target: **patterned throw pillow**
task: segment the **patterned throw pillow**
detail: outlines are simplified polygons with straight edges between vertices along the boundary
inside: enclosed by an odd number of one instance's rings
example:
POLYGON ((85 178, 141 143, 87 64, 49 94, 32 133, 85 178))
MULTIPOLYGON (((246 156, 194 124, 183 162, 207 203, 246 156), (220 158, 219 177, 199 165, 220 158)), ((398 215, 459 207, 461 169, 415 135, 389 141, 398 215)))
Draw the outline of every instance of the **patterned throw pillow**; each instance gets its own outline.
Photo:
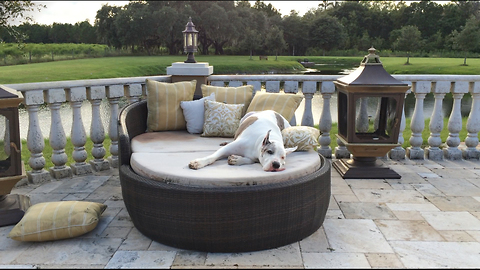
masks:
POLYGON ((192 134, 202 133, 203 129, 204 119, 204 100, 206 99, 210 100, 215 101, 215 92, 210 95, 202 98, 198 100, 188 101, 181 101, 180 104, 185 118, 187 131, 192 134))
POLYGON ((36 204, 28 208, 22 219, 18 222, 10 232, 8 236, 9 238, 20 241, 33 241, 38 242, 64 239, 71 238, 82 235, 94 229, 97 225, 100 217, 107 207, 106 205, 97 202, 75 201, 62 201, 58 202, 49 202, 36 204))
POLYGON ((289 148, 297 146, 296 151, 307 151, 311 149, 315 150, 319 144, 318 139, 320 135, 320 131, 316 128, 308 126, 292 126, 282 130, 282 135, 285 147, 289 148))
POLYGON ((295 112, 303 99, 302 95, 293 94, 275 93, 257 92, 254 97, 247 110, 246 113, 253 111, 273 110, 282 115, 287 121, 291 121, 291 120, 295 114, 295 112))
POLYGON ((203 130, 202 137, 234 137, 235 133, 238 128, 242 115, 244 104, 226 104, 219 102, 209 100, 205 100, 205 112, 203 130))
POLYGON ((216 101, 221 102, 228 104, 244 104, 244 109, 242 113, 242 117, 245 113, 252 100, 253 92, 253 85, 248 85, 236 87, 226 87, 214 86, 202 84, 201 87, 203 97, 208 96, 212 93, 215 93, 216 101))
POLYGON ((147 96, 147 107, 148 111, 147 122, 147 132, 156 131, 181 130, 186 128, 185 117, 184 119, 183 111, 180 106, 181 101, 192 101, 196 85, 196 80, 172 83, 165 83, 148 79, 146 80, 147 96))

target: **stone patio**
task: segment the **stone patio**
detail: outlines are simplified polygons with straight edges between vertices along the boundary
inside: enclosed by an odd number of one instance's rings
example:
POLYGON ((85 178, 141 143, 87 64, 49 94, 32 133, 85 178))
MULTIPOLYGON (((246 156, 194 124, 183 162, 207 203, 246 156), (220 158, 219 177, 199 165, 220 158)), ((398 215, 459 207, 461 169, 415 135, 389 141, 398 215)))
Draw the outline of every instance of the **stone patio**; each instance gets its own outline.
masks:
POLYGON ((134 228, 123 203, 118 173, 116 169, 58 181, 54 180, 38 185, 29 184, 15 188, 12 193, 25 194, 30 197, 32 204, 49 201, 72 200, 82 200, 100 202, 108 205, 96 229, 85 235, 72 239, 38 243, 19 242, 6 237, 14 225, 0 227, 0 268, 480 268, 480 163, 476 161, 453 161, 407 160, 402 161, 382 160, 401 175, 402 179, 356 179, 344 180, 332 167, 332 197, 326 219, 322 227, 312 235, 296 243, 270 250, 242 253, 209 253, 175 249, 150 240, 134 228))

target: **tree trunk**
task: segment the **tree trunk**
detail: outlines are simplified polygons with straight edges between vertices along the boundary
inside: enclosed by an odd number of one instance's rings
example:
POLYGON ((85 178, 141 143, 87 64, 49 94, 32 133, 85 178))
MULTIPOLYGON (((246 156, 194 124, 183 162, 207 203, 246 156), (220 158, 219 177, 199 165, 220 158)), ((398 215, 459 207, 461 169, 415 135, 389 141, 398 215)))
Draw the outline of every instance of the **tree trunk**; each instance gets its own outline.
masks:
POLYGON ((249 60, 252 60, 252 50, 250 50, 250 56, 249 60))

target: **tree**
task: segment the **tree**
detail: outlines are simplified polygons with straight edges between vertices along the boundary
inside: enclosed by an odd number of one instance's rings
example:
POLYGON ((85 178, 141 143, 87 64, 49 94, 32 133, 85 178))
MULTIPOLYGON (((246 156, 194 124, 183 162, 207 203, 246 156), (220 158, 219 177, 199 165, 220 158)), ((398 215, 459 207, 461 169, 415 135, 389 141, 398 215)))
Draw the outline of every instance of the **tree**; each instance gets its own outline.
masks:
POLYGON ((117 49, 119 49, 123 46, 117 35, 116 27, 114 22, 117 15, 120 12, 121 8, 119 7, 106 5, 102 5, 101 9, 98 10, 96 15, 95 22, 95 26, 97 30, 97 35, 99 40, 103 43, 108 45, 109 47, 112 46, 117 49))
POLYGON ((261 35, 256 31, 248 27, 245 31, 242 39, 239 43, 239 47, 244 48, 249 51, 250 55, 250 61, 252 58, 252 54, 253 56, 254 51, 260 48, 261 42, 261 35))
POLYGON ((280 52, 286 48, 286 43, 283 37, 283 31, 279 29, 279 27, 275 25, 273 25, 267 34, 265 41, 265 45, 267 49, 275 53, 275 60, 277 60, 278 54, 280 52))
POLYGON ((237 36, 237 31, 234 23, 228 23, 236 20, 234 11, 227 13, 224 8, 214 3, 211 7, 202 12, 201 17, 202 24, 207 36, 212 42, 212 44, 215 48, 215 55, 224 55, 223 47, 225 44, 233 39, 237 36))
POLYGON ((421 33, 416 26, 410 25, 406 26, 405 26, 400 29, 400 34, 394 43, 394 47, 398 50, 407 52, 407 60, 406 64, 410 64, 409 61, 410 52, 413 51, 421 49, 423 44, 421 36, 421 33))
POLYGON ((254 5, 253 8, 259 11, 263 12, 268 16, 266 17, 277 16, 281 16, 281 14, 278 10, 273 7, 271 3, 270 3, 267 5, 262 1, 257 0, 254 5))
POLYGON ((305 21, 298 14, 295 10, 292 10, 289 15, 284 17, 282 21, 282 25, 284 36, 284 40, 286 41, 288 49, 288 55, 305 55, 307 47, 307 27, 305 27, 305 21))
POLYGON ((469 51, 480 51, 480 20, 473 16, 469 19, 468 19, 465 25, 460 32, 456 36, 455 42, 457 46, 455 46, 465 52, 464 65, 466 65, 467 53, 469 51))
POLYGON ((44 5, 32 3, 31 1, 20 1, 0 1, 0 28, 6 30, 8 34, 14 37, 17 42, 21 42, 25 37, 22 33, 13 28, 10 23, 17 19, 25 20, 26 22, 33 21, 32 17, 26 14, 36 9, 39 11, 46 6, 44 5))
POLYGON ((337 18, 327 15, 322 15, 315 19, 309 27, 309 36, 310 46, 319 48, 323 50, 323 54, 325 57, 325 52, 341 46, 345 42, 345 37, 343 27, 340 23, 337 18))

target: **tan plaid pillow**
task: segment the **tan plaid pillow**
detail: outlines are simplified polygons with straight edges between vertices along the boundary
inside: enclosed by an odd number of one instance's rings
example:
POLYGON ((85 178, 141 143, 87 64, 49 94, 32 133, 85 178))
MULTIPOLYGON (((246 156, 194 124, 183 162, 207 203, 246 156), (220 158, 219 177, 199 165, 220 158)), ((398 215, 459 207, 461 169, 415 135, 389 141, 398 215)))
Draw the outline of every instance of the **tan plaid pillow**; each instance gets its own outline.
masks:
POLYGON ((244 109, 242 113, 242 117, 246 113, 246 109, 247 109, 252 100, 253 92, 253 85, 248 85, 236 87, 226 87, 214 86, 202 84, 201 86, 202 92, 203 97, 209 96, 211 93, 215 93, 216 101, 221 102, 228 104, 244 104, 244 109))
POLYGON ((147 122, 147 132, 156 131, 181 130, 186 129, 186 124, 182 109, 180 105, 181 101, 192 101, 196 85, 196 80, 172 83, 165 83, 148 79, 146 80, 147 96, 147 107, 148 111, 147 122))
POLYGON ((318 139, 320 135, 320 131, 316 128, 308 126, 292 126, 282 130, 282 135, 285 148, 291 148, 297 146, 296 151, 307 151, 311 149, 315 150, 319 144, 318 139))
POLYGON ((294 115, 296 110, 300 104, 303 99, 302 95, 293 94, 275 93, 257 92, 254 97, 247 110, 246 113, 253 111, 273 110, 280 114, 288 121, 292 119, 294 115))
POLYGON ((234 137, 235 133, 238 128, 242 115, 244 104, 226 104, 219 102, 209 100, 205 100, 205 110, 203 132, 200 136, 207 137, 234 137))
POLYGON ((36 204, 28 208, 22 219, 18 222, 10 232, 8 236, 9 238, 20 241, 34 241, 38 242, 56 240, 76 237, 91 231, 97 226, 100 217, 107 207, 106 205, 94 202, 78 201, 61 201, 59 202, 49 202, 36 204))

